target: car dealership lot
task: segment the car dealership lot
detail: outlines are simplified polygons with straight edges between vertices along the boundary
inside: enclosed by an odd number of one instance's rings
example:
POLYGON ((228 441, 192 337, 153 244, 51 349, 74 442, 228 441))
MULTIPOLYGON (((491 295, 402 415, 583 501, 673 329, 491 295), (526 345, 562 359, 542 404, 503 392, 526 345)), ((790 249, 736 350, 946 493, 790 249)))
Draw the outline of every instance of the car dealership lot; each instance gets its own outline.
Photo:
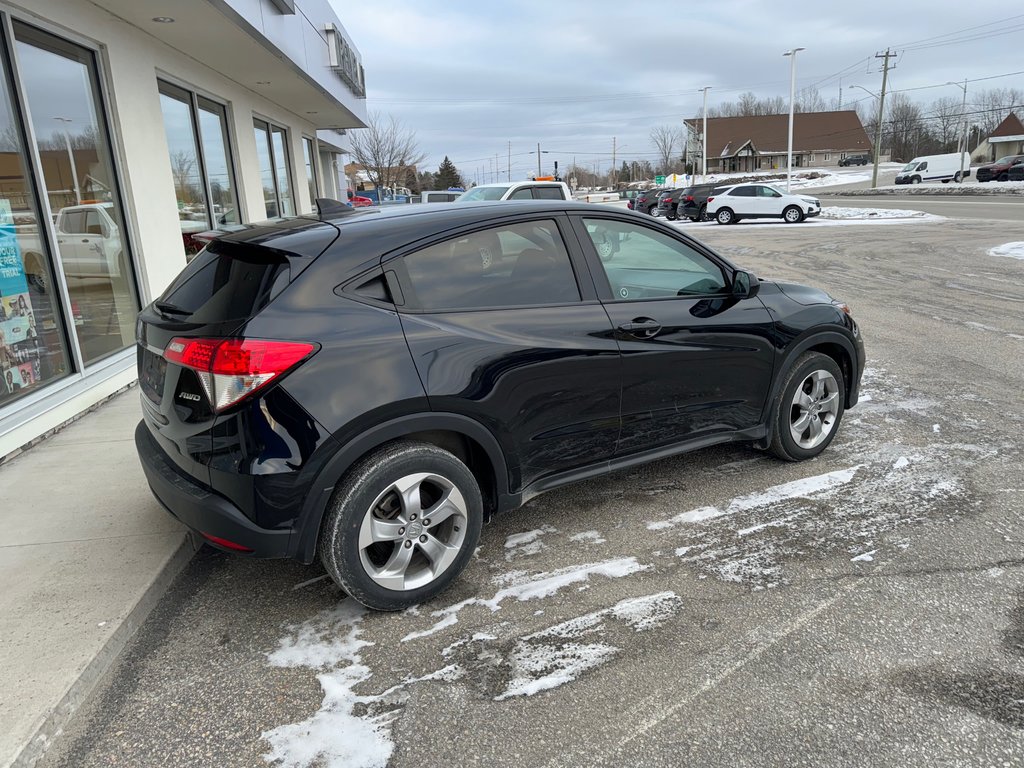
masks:
POLYGON ((349 604, 319 569, 203 553, 190 565, 47 761, 46 765, 259 765, 268 754, 286 765, 409 765, 486 763, 492 765, 1023 765, 1020 737, 1024 722, 1024 474, 1020 453, 1024 328, 1024 260, 986 255, 993 246, 1024 239, 1024 223, 950 219, 897 226, 851 225, 840 231, 810 226, 700 226, 689 231, 756 273, 820 286, 851 305, 867 339, 869 364, 861 404, 849 412, 834 445, 814 462, 787 465, 741 446, 718 447, 552 492, 486 526, 477 556, 451 589, 434 602, 400 614, 368 613, 349 604))

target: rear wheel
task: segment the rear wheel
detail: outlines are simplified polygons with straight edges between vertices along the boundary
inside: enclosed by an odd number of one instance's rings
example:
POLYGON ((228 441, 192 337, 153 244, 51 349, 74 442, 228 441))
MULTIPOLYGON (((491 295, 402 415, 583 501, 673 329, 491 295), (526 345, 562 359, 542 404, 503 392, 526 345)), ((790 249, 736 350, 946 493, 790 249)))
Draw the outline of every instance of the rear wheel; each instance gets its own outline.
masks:
POLYGON ((707 212, 707 208, 706 204, 701 205, 698 216, 698 220, 704 222, 709 221, 710 219, 707 212))
POLYGON ((960 172, 959 171, 955 174, 954 178, 954 182, 957 183, 961 183, 963 179, 963 178, 960 172))
POLYGON ((1004 173, 999 176, 997 180, 1001 182, 1009 181, 1009 177, 1007 173, 1004 173))
POLYGON ((796 206, 788 206, 783 212, 783 218, 786 223, 799 223, 804 219, 804 215, 801 209, 796 206))
POLYGON ((722 225, 726 225, 734 223, 735 217, 732 210, 728 208, 721 208, 717 213, 715 217, 718 224, 722 225))
POLYGON ((788 461, 799 461, 813 458, 822 452, 834 438, 844 413, 845 385, 841 370, 835 360, 821 353, 807 352, 800 356, 786 375, 780 395, 775 405, 771 450, 778 458, 788 461))
POLYGON ((388 611, 399 610, 435 597, 447 587, 465 567, 478 543, 483 517, 482 501, 479 485, 467 467, 452 454, 426 442, 402 441, 386 445, 360 462, 343 479, 332 498, 319 543, 320 558, 329 575, 354 599, 371 608, 388 611))

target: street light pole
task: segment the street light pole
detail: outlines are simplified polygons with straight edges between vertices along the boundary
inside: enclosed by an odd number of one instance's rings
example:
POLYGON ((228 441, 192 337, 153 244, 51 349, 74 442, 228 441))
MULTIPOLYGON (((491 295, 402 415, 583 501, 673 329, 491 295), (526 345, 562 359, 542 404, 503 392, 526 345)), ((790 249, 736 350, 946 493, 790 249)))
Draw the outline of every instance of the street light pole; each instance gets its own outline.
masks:
POLYGON ((949 81, 946 85, 955 85, 963 90, 963 97, 961 113, 964 123, 964 128, 962 142, 962 147, 960 147, 960 140, 958 140, 958 148, 960 148, 960 170, 959 177, 955 180, 959 183, 963 182, 964 174, 964 155, 967 151, 967 147, 968 139, 967 135, 968 131, 968 122, 966 114, 967 81, 966 77, 962 85, 958 82, 949 81))
POLYGON ((707 92, 712 87, 706 86, 698 90, 703 92, 703 103, 702 145, 701 149, 702 161, 702 170, 701 181, 705 182, 707 173, 707 92))
POLYGON ((67 129, 67 124, 73 122, 72 119, 63 117, 53 117, 62 123, 62 132, 64 136, 71 172, 74 188, 76 204, 81 205, 82 200, 72 147, 67 129))
POLYGON ((795 78, 796 56, 797 53, 806 49, 802 47, 796 47, 784 53, 783 57, 790 57, 791 61, 791 76, 790 103, 788 133, 787 168, 787 193, 791 192, 792 161, 793 147, 793 131, 795 96, 795 78))

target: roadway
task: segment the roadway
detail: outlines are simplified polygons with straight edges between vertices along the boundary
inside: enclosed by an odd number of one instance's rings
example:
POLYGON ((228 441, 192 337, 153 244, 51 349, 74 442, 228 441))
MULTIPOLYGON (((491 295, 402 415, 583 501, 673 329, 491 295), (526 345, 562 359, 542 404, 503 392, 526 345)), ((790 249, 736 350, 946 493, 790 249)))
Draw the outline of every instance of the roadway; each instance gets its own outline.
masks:
POLYGON ((918 195, 906 195, 846 196, 827 193, 819 194, 823 206, 835 206, 857 208, 876 208, 916 210, 954 218, 1001 220, 1020 222, 1024 221, 1024 196, 1002 195, 967 196, 945 197, 918 195))

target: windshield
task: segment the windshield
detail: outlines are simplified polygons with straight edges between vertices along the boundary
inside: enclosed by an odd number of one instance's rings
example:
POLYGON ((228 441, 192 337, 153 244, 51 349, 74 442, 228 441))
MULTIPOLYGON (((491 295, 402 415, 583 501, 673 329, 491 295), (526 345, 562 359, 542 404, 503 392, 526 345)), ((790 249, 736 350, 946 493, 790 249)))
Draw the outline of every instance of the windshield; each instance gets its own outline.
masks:
POLYGON ((1016 156, 1006 156, 995 161, 995 164, 1008 164, 1015 160, 1016 156))
POLYGON ((917 166, 917 161, 912 161, 905 166, 902 170, 904 172, 915 170, 917 166))
POLYGON ((470 202, 475 201, 498 200, 509 190, 510 186, 490 186, 484 187, 480 186, 469 190, 460 195, 454 202, 470 202))

